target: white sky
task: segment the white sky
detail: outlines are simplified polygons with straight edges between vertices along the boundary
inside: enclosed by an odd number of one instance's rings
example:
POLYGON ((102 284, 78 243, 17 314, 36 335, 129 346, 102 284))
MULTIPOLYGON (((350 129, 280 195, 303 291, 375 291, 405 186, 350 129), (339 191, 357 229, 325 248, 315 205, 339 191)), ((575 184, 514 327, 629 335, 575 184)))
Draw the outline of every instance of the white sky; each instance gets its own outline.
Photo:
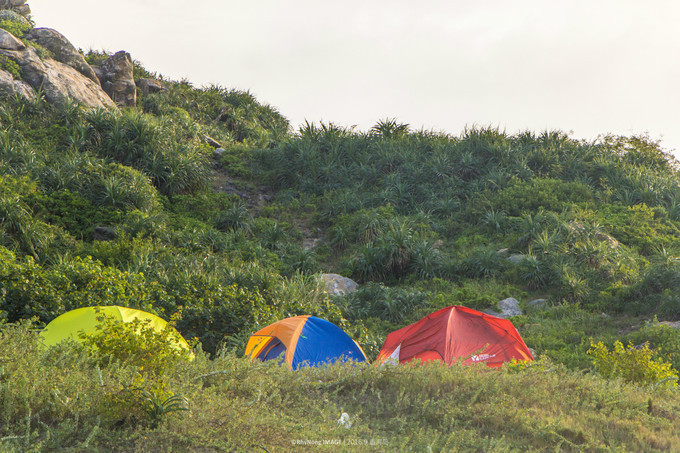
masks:
POLYGON ((654 139, 661 139, 663 148, 680 155, 680 1, 674 0, 334 0, 206 0, 191 2, 176 0, 29 0, 37 25, 57 29, 82 49, 126 50, 149 69, 172 79, 186 78, 196 86, 213 83, 230 88, 248 89, 262 102, 273 105, 297 127, 305 120, 331 122, 366 130, 382 119, 393 117, 416 128, 443 131, 458 135, 466 125, 495 126, 507 131, 559 129, 588 140, 606 132, 625 135, 647 133, 654 139))

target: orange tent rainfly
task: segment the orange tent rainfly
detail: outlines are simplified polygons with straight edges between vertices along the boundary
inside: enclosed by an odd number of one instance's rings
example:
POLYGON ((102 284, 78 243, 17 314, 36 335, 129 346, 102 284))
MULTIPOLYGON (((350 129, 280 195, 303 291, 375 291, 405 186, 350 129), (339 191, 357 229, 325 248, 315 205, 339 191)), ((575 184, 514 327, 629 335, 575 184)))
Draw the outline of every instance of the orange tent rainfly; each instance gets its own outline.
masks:
POLYGON ((450 365, 458 359, 462 359, 464 364, 483 363, 491 367, 495 367, 513 359, 529 362, 533 357, 519 334, 510 321, 461 306, 451 306, 433 313, 415 323, 393 332, 388 335, 380 351, 377 361, 382 363, 392 361, 402 363, 417 359, 427 362, 439 359, 450 365))

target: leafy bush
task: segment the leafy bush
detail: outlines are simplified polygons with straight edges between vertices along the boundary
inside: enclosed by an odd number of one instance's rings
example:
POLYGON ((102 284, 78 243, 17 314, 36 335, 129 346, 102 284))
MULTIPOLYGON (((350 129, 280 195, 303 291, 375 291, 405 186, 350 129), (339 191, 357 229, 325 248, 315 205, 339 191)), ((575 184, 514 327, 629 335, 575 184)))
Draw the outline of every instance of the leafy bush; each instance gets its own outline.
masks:
POLYGON ((157 376, 162 375, 166 369, 174 367, 176 362, 180 360, 190 360, 191 352, 183 347, 179 335, 175 329, 169 325, 161 331, 156 331, 149 320, 136 319, 131 322, 121 322, 105 315, 97 315, 98 324, 94 333, 80 334, 81 340, 98 365, 105 366, 113 362, 119 362, 139 368, 142 372, 157 376))
POLYGON ((11 15, 12 11, 8 12, 4 12, 0 18, 0 28, 3 29, 18 38, 22 38, 25 34, 33 28, 33 24, 24 18, 24 17, 17 14, 12 14, 11 15))
POLYGON ((591 346, 588 353, 592 358, 595 369, 600 375, 609 378, 621 378, 626 381, 645 385, 663 383, 677 387, 678 372, 672 369, 670 363, 654 358, 655 352, 649 348, 648 343, 637 347, 630 345, 624 348, 623 344, 619 341, 614 342, 614 348, 610 351, 603 342, 595 343, 591 341, 591 346))
MULTIPOLYGON (((177 327, 185 336, 198 338, 204 350, 213 353, 217 352, 227 337, 274 321, 276 317, 275 307, 269 306, 267 302, 256 289, 249 289, 233 284, 229 286, 214 286, 203 291, 202 298, 198 299, 194 297, 182 297, 188 304, 182 310, 181 318, 177 322, 177 327)), ((184 292, 192 289, 184 287, 184 292)))
POLYGON ((680 371, 680 330, 664 324, 657 324, 656 318, 651 322, 645 324, 641 329, 626 336, 626 339, 633 344, 649 344, 649 347, 656 352, 657 358, 671 363, 675 371, 680 371))
MULTIPOLYGON (((0 56, 0 69, 1 69, 10 73, 14 79, 19 80, 21 79, 22 75, 21 67, 19 65, 15 60, 9 57, 5 56, 0 56)), ((0 23, 0 28, 3 28, 2 23, 0 23)))
POLYGON ((525 182, 519 182, 498 193, 493 202, 496 209, 504 210, 511 216, 518 216, 524 211, 535 211, 541 208, 551 211, 559 212, 571 203, 584 203, 593 199, 592 189, 579 182, 566 182, 554 179, 533 179, 525 182))

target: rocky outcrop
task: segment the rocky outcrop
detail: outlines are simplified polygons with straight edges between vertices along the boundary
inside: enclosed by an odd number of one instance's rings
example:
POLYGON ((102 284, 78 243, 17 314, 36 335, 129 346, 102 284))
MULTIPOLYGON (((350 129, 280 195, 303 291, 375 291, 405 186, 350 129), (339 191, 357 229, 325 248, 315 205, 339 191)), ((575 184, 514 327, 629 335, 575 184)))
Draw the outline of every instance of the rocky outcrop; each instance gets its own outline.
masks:
POLYGON ((34 98, 36 94, 32 87, 26 83, 20 80, 15 80, 9 72, 0 69, 0 91, 12 95, 17 95, 29 99, 34 98))
POLYGON ((20 40, 10 33, 4 30, 5 29, 0 29, 0 49, 13 50, 20 50, 25 49, 26 46, 20 40))
POLYGON ((43 88, 46 94, 48 101, 56 103, 61 102, 64 98, 69 97, 76 100, 83 105, 98 108, 104 108, 115 107, 115 105, 109 96, 102 90, 100 86, 71 67, 55 60, 45 60, 44 63, 46 70, 43 77, 43 88))
POLYGON ((26 4, 26 0, 0 0, 0 10, 10 10, 15 12, 25 17, 30 16, 31 12, 29 5, 26 4))
POLYGON ((54 29, 46 28, 35 28, 25 35, 25 38, 40 45, 48 50, 54 55, 54 59, 75 69, 98 85, 100 82, 91 66, 86 61, 82 54, 60 33, 54 29))
POLYGON ((146 95, 163 91, 167 91, 167 89, 161 81, 153 79, 143 78, 136 81, 136 86, 141 90, 143 95, 147 96, 146 95))
POLYGON ((50 59, 42 60, 33 48, 28 47, 22 50, 14 50, 0 49, 0 55, 8 57, 17 62, 21 69, 22 80, 36 90, 43 90, 47 101, 53 103, 58 103, 67 98, 71 98, 83 105, 90 107, 103 108, 114 107, 115 105, 98 84, 66 64, 50 59))
POLYGON ((358 288, 358 284, 350 279, 337 274, 321 274, 320 278, 324 283, 326 291, 332 295, 341 296, 355 292, 358 288))
POLYGON ((133 76, 133 64, 130 54, 124 51, 119 51, 104 61, 100 66, 100 79, 102 87, 105 91, 115 103, 121 106, 136 106, 136 86, 133 76))
POLYGON ((21 24, 30 26, 31 24, 29 20, 26 17, 11 10, 0 9, 0 22, 5 21, 13 22, 17 22, 21 24))

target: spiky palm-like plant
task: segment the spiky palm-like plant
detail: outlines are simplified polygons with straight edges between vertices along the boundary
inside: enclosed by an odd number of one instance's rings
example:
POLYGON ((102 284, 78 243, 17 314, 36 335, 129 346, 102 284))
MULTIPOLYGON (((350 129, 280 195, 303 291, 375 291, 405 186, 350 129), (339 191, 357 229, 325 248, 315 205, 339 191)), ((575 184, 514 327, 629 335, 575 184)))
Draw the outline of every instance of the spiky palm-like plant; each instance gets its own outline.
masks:
POLYGON ((215 226, 222 231, 232 231, 241 230, 246 232, 250 232, 250 223, 252 220, 252 216, 247 207, 243 202, 239 200, 228 208, 217 215, 215 222, 215 226))

